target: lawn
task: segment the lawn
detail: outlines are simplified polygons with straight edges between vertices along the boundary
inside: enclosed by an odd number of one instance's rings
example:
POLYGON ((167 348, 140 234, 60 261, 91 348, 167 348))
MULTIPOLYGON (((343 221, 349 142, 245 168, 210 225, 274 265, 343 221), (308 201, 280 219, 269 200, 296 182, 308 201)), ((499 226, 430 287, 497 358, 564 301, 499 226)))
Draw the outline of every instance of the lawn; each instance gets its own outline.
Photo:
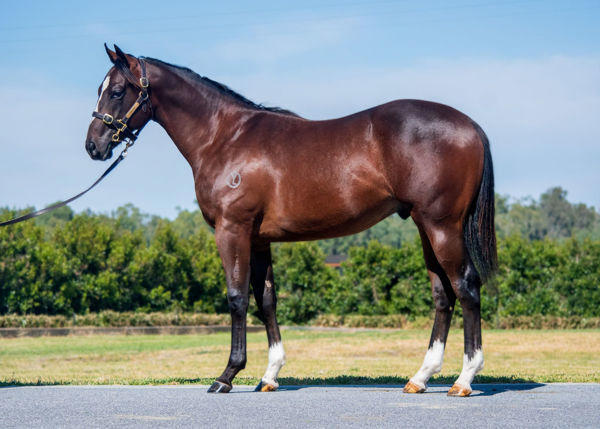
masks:
MULTIPOLYGON (((154 336, 131 336, 111 335, 0 339, 0 384, 160 384, 193 383, 209 384, 223 370, 228 358, 230 338, 226 333, 204 335, 154 336)), ((281 384, 330 384, 353 383, 402 384, 420 367, 427 345, 430 331, 421 330, 337 331, 305 331, 286 329, 282 333, 288 361, 280 375, 281 384)), ((489 330, 484 332, 485 369, 474 382, 600 382, 600 330, 489 330)), ((256 384, 263 373, 267 362, 266 335, 252 332, 248 337, 248 365, 235 381, 239 384, 256 384)), ((443 370, 431 383, 451 383, 459 374, 462 363, 462 330, 451 330, 443 370)))

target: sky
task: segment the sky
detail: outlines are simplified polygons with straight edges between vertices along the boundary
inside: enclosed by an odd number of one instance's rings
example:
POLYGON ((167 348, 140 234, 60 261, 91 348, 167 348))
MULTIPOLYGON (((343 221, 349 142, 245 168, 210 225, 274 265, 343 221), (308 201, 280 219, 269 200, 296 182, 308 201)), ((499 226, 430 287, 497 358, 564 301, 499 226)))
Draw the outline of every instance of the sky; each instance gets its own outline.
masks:
MULTIPOLYGON (((25 1, 3 3, 0 26, 0 207, 21 208, 33 206, 37 208, 71 196, 88 187, 109 165, 89 158, 83 146, 97 97, 97 89, 111 65, 102 43, 116 44, 127 53, 152 57, 183 66, 225 84, 255 102, 284 107, 310 119, 336 118, 396 99, 413 98, 442 102, 462 111, 478 122, 490 137, 498 193, 517 199, 539 196, 554 185, 568 190, 568 200, 600 208, 600 0, 553 1, 549 0, 366 1, 354 0, 218 2, 188 1, 101 2, 25 1)), ((118 207, 131 202, 144 212, 174 218, 181 209, 196 209, 191 169, 159 124, 148 124, 127 158, 101 185, 70 206, 76 211, 87 210, 109 214, 118 207)))

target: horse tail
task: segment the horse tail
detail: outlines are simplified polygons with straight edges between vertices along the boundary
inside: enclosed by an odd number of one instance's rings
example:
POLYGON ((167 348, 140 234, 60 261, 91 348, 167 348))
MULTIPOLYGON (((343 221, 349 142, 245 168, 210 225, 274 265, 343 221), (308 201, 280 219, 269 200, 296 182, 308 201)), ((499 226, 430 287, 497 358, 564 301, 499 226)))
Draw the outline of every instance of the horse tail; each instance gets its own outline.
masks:
POLYGON ((470 256, 478 272, 483 283, 490 279, 498 268, 495 227, 495 199, 493 166, 488 137, 479 125, 474 122, 472 123, 482 142, 484 150, 484 159, 483 172, 478 192, 469 209, 463 228, 465 242, 470 256))

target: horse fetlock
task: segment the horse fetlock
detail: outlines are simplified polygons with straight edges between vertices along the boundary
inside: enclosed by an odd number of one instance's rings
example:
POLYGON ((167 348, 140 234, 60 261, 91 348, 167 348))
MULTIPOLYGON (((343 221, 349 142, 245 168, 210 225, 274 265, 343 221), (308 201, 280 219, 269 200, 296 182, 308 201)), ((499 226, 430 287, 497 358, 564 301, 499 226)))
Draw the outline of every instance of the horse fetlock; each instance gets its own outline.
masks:
POLYGON ((445 344, 439 340, 435 340, 426 353, 422 366, 414 377, 412 377, 410 381, 416 386, 425 390, 427 383, 431 376, 441 371, 442 367, 445 344))
POLYGON ((471 389, 471 383, 477 373, 478 373, 482 370, 484 366, 484 362, 482 350, 478 348, 473 354, 470 358, 466 353, 463 359, 463 368, 461 374, 454 384, 461 386, 466 389, 471 389))
POLYGON ((278 342, 279 343, 272 344, 269 348, 269 360, 267 368, 262 380, 263 385, 270 385, 275 387, 275 390, 280 385, 276 382, 279 372, 285 363, 285 352, 282 343, 278 342))
POLYGON ((229 360, 228 365, 229 368, 232 368, 238 371, 245 369, 247 361, 246 356, 238 355, 232 355, 229 360))

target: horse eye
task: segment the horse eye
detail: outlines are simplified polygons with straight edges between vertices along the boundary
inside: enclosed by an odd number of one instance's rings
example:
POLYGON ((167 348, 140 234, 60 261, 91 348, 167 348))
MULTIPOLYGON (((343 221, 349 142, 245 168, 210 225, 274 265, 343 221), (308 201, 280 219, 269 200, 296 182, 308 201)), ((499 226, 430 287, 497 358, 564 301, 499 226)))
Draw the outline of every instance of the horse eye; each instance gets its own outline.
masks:
POLYGON ((124 91, 117 91, 119 90, 112 92, 111 97, 113 99, 119 99, 123 97, 124 93, 124 91))

